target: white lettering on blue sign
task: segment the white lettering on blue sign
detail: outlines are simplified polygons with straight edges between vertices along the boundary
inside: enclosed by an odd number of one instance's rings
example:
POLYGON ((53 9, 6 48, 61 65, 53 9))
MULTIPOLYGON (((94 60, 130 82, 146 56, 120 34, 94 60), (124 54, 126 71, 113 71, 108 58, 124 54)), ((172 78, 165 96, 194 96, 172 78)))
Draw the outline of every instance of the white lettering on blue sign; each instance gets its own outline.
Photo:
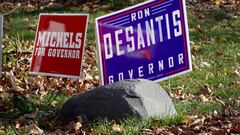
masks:
POLYGON ((125 74, 124 72, 118 73, 118 76, 111 75, 109 76, 108 77, 109 82, 111 82, 110 84, 115 82, 124 80, 125 79, 133 79, 133 76, 136 75, 137 75, 138 78, 144 78, 146 75, 145 75, 144 74, 144 70, 148 70, 147 71, 146 73, 148 73, 147 76, 148 75, 154 74, 154 69, 157 68, 159 72, 163 71, 166 68, 173 68, 175 64, 176 65, 182 65, 184 64, 184 60, 183 55, 182 53, 177 55, 179 56, 175 58, 174 57, 170 57, 166 60, 168 61, 160 60, 156 63, 148 63, 146 67, 142 66, 135 68, 137 69, 132 69, 128 70, 125 74), (177 59, 178 63, 175 62, 175 59, 177 59))
POLYGON ((155 0, 151 0, 146 2, 124 10, 101 17, 97 18, 96 21, 98 41, 98 52, 100 61, 101 83, 106 84, 112 83, 126 79, 142 78, 159 81, 174 76, 188 72, 192 70, 188 31, 186 14, 185 1, 181 0, 169 0, 163 1, 155 0))
POLYGON ((142 18, 146 17, 150 16, 150 9, 148 8, 146 9, 135 12, 131 14, 131 20, 132 22, 137 20, 144 19, 142 18))
MULTIPOLYGON (((128 53, 145 48, 147 47, 145 46, 151 46, 156 44, 156 38, 161 40, 159 41, 162 42, 165 40, 170 40, 171 38, 171 30, 175 31, 174 32, 174 37, 177 37, 182 35, 181 21, 180 18, 180 11, 178 10, 174 10, 171 15, 173 22, 170 26, 169 21, 169 15, 167 14, 159 16, 154 19, 151 19, 142 24, 143 23, 138 23, 137 26, 137 41, 135 39, 133 35, 132 35, 134 30, 132 26, 127 27, 123 29, 119 29, 115 31, 114 30, 114 34, 110 33, 107 33, 103 35, 106 59, 109 59, 114 57, 113 52, 116 51, 112 49, 116 49, 117 55, 118 56, 124 55, 124 54, 128 53), (126 50, 121 49, 121 45, 123 45, 123 39, 120 39, 120 35, 124 35, 126 36, 124 40, 125 40, 129 43, 126 50), (164 33, 163 34, 162 27, 166 27, 167 31, 168 32, 164 33), (166 26, 163 26, 162 20, 166 22, 166 26), (154 23, 156 23, 158 27, 159 28, 154 28, 154 23), (167 38, 163 39, 163 35, 167 34, 167 38), (160 37, 156 37, 156 32, 158 32, 160 37), (116 45, 116 48, 113 48, 113 44, 116 45), (147 31, 143 32, 143 27, 147 31), (147 42, 147 45, 144 43, 147 42), (173 27, 173 29, 171 28, 169 27, 173 27), (146 35, 144 34, 142 33, 146 33, 146 35), (115 38, 114 40, 111 38, 115 38), (137 46, 135 46, 136 44, 137 43, 137 46)), ((145 11, 150 11, 148 10, 144 10, 144 14, 143 11, 135 13, 134 12, 131 16, 134 21, 141 19, 144 17, 146 17, 151 14, 145 11)))

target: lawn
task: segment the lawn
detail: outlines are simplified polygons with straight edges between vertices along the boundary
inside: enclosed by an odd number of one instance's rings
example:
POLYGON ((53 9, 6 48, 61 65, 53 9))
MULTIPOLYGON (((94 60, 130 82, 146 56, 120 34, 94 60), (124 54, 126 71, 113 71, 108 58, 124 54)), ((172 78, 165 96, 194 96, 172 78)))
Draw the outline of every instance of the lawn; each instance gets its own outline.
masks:
MULTIPOLYGON (((240 16, 232 17, 228 12, 220 10, 213 10, 206 12, 199 12, 189 10, 188 15, 189 30, 190 34, 193 72, 158 83, 168 91, 173 100, 178 113, 175 117, 161 119, 151 118, 146 121, 138 120, 134 118, 129 118, 120 123, 104 120, 92 123, 88 126, 82 128, 76 129, 77 121, 63 127, 55 124, 54 122, 57 110, 60 109, 62 104, 72 95, 83 92, 98 86, 98 70, 96 62, 95 19, 97 17, 115 11, 109 5, 105 5, 94 10, 75 7, 57 8, 48 8, 31 11, 31 12, 19 9, 15 11, 4 20, 3 55, 3 68, 4 76, 0 83, 0 134, 27 134, 29 125, 36 125, 45 131, 45 133, 51 133, 59 131, 70 133, 90 132, 93 134, 132 134, 157 133, 158 130, 165 131, 171 131, 172 127, 180 127, 184 125, 194 128, 191 123, 204 117, 206 118, 217 116, 235 117, 240 117, 240 25, 240 16), (29 75, 30 62, 39 13, 52 13, 50 12, 67 13, 74 13, 89 12, 90 16, 87 37, 86 53, 84 57, 86 62, 84 65, 84 77, 78 81, 73 79, 66 79, 46 77, 29 75), (50 116, 46 121, 42 116, 30 116, 23 115, 18 106, 14 106, 11 96, 12 92, 8 92, 7 88, 17 87, 19 92, 23 95, 28 98, 31 103, 31 109, 27 108, 27 111, 32 115, 34 111, 41 112, 44 116, 50 116)), ((0 13, 7 12, 1 8, 0 13)), ((207 125, 199 124, 200 127, 207 125)))

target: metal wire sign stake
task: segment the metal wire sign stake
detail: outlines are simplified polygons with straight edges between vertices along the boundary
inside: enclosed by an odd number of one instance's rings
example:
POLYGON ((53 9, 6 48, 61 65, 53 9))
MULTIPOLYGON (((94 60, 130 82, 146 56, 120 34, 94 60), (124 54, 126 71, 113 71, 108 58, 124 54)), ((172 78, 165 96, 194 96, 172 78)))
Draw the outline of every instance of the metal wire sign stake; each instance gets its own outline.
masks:
POLYGON ((4 14, 0 15, 0 78, 2 78, 2 63, 3 65, 2 60, 2 45, 3 31, 3 17, 12 13, 16 11, 21 5, 19 2, 16 7, 9 12, 8 12, 4 14))
POLYGON ((2 44, 3 30, 3 16, 0 16, 0 78, 2 78, 2 44))

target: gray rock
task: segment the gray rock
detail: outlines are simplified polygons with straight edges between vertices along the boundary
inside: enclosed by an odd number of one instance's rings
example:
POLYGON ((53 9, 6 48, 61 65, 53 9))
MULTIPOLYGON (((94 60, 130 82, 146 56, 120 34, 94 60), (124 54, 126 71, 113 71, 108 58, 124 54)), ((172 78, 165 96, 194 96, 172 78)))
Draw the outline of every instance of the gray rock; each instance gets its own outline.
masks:
POLYGON ((90 121, 107 118, 108 119, 122 120, 127 117, 130 116, 136 117, 142 119, 146 119, 150 117, 154 117, 171 116, 177 113, 173 105, 171 100, 165 90, 159 86, 159 84, 147 80, 139 79, 137 80, 128 80, 120 82, 105 86, 102 86, 82 94, 74 96, 67 101, 59 112, 58 117, 59 122, 67 122, 73 120, 78 116, 82 114, 86 115, 87 119, 90 121))

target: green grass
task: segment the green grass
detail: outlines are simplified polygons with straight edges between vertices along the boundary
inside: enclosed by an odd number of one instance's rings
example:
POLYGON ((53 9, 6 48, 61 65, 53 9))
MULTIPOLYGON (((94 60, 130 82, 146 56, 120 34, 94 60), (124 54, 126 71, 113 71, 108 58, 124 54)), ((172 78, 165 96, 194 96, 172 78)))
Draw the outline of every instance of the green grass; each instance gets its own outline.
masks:
POLYGON ((15 130, 17 129, 13 126, 8 127, 6 128, 6 132, 5 133, 1 133, 0 131, 0 135, 17 135, 15 134, 22 135, 27 135, 26 131, 22 130, 15 130))
MULTIPOLYGON (((180 113, 178 115, 171 117, 165 117, 160 119, 156 118, 150 118, 147 120, 138 120, 140 119, 130 117, 119 123, 117 124, 121 125, 122 130, 123 130, 121 134, 126 135, 140 135, 138 134, 142 133, 143 129, 153 129, 158 127, 162 127, 180 124, 185 118, 186 118, 184 114, 180 113)), ((100 133, 101 134, 111 134, 116 135, 120 133, 118 133, 113 131, 112 128, 112 127, 116 122, 113 121, 111 122, 107 120, 103 120, 95 122, 92 124, 93 132, 92 134, 96 135, 100 133)))
POLYGON ((87 44, 94 44, 95 42, 95 18, 105 14, 111 12, 110 8, 99 8, 94 12, 89 11, 91 12, 84 11, 81 9, 77 7, 63 7, 65 8, 59 7, 52 7, 47 9, 32 11, 34 12, 29 12, 23 11, 19 9, 17 10, 12 14, 11 15, 12 19, 8 20, 10 21, 5 21, 4 28, 4 34, 13 37, 20 37, 21 40, 25 40, 32 39, 32 41, 35 37, 35 33, 37 28, 37 25, 33 25, 35 26, 30 30, 28 30, 28 26, 31 26, 28 24, 37 24, 39 15, 41 13, 89 13, 90 15, 88 25, 87 44))
POLYGON ((190 102, 176 103, 175 106, 178 112, 181 112, 185 114, 192 115, 198 115, 207 114, 211 114, 215 111, 220 111, 221 107, 220 105, 216 103, 212 103, 208 102, 204 103, 199 101, 191 101, 193 102, 188 101, 190 102))
MULTIPOLYGON (((189 28, 193 29, 200 25, 203 32, 202 33, 193 31, 194 32, 190 32, 190 38, 195 44, 191 45, 192 49, 194 47, 201 48, 201 52, 192 52, 193 58, 194 56, 193 62, 194 66, 193 67, 193 72, 187 75, 171 79, 172 83, 172 89, 176 89, 179 86, 183 85, 187 85, 185 91, 194 92, 199 86, 203 85, 208 84, 212 87, 221 83, 224 85, 228 85, 232 83, 238 79, 238 77, 231 74, 235 71, 233 70, 239 69, 239 62, 240 56, 236 54, 240 51, 240 38, 235 28, 239 28, 240 26, 240 19, 217 19, 217 21, 215 16, 221 17, 222 14, 218 13, 221 11, 217 11, 206 15, 206 20, 199 20, 198 17, 205 14, 198 13, 200 14, 193 16, 190 13, 189 18, 189 28), (210 67, 200 67, 201 62, 206 62, 210 64, 210 67), (214 40, 213 44, 208 44, 203 41, 214 40), (191 84, 186 83, 189 79, 185 79, 186 77, 190 78, 191 84), (199 85, 197 86, 190 86, 192 85, 199 85), (229 28, 233 26, 234 28, 229 28), (232 26, 229 26, 230 23, 232 26)), ((163 85, 167 85, 167 80, 163 85)))
POLYGON ((61 93, 52 92, 43 97, 41 105, 42 105, 42 110, 47 111, 53 111, 53 108, 55 109, 54 111, 56 111, 67 101, 68 97, 68 96, 61 93))
MULTIPOLYGON (((193 58, 193 71, 185 75, 173 78, 167 81, 161 82, 161 84, 164 88, 169 89, 174 92, 181 90, 185 93, 196 93, 200 91, 200 87, 207 85, 212 91, 214 96, 228 103, 230 97, 240 98, 240 88, 237 88, 234 84, 238 81, 240 81, 239 77, 233 74, 235 70, 240 68, 240 37, 239 33, 240 23, 240 19, 233 19, 229 18, 228 14, 222 11, 213 11, 207 14, 202 13, 188 14, 190 33, 190 40, 195 43, 191 45, 191 48, 200 48, 200 52, 192 52, 193 58), (202 61, 210 64, 210 67, 201 66, 202 61), (201 32, 193 30, 199 26, 200 26, 201 32), (202 16, 205 16, 205 19, 198 19, 202 16)), ((132 118, 127 119, 120 123, 123 128, 123 134, 139 134, 143 128, 150 128, 154 125, 163 126, 175 125, 179 124, 184 120, 186 115, 194 115, 211 114, 216 110, 221 112, 221 106, 215 102, 203 102, 195 100, 184 102, 174 99, 175 106, 179 114, 172 118, 166 118, 159 120, 152 119, 146 120, 139 120, 132 118)), ((74 13, 85 12, 80 9, 75 7, 76 8, 53 8, 30 12, 22 12, 18 11, 12 15, 12 19, 4 25, 4 34, 5 32, 4 40, 8 45, 2 52, 10 52, 18 48, 18 50, 31 50, 31 47, 26 47, 19 41, 29 39, 34 39, 35 34, 35 30, 27 30, 27 25, 30 23, 35 24, 37 21, 39 13, 49 13, 53 12, 64 13, 74 13)), ((95 46, 95 18, 110 12, 112 11, 108 9, 101 8, 90 13, 87 41, 88 46, 92 45, 95 46)), ((68 97, 64 95, 49 94, 44 97, 42 103, 44 104, 40 109, 47 111, 51 110, 50 104, 56 102, 59 107, 66 101, 68 97)), ((112 132, 111 127, 115 122, 106 121, 101 121, 92 123, 93 133, 94 134, 102 133, 100 134, 118 134, 112 132)), ((7 131, 8 134, 13 134, 18 133, 18 130, 13 127, 9 127, 7 131)), ((5 62, 8 60, 14 60, 13 56, 4 56, 5 62)))
POLYGON ((140 133, 142 129, 147 129, 151 126, 152 122, 152 119, 144 120, 140 120, 133 118, 129 118, 125 120, 121 125, 122 125, 124 129, 124 134, 126 135, 131 134, 135 135, 134 134, 136 135, 140 133))

